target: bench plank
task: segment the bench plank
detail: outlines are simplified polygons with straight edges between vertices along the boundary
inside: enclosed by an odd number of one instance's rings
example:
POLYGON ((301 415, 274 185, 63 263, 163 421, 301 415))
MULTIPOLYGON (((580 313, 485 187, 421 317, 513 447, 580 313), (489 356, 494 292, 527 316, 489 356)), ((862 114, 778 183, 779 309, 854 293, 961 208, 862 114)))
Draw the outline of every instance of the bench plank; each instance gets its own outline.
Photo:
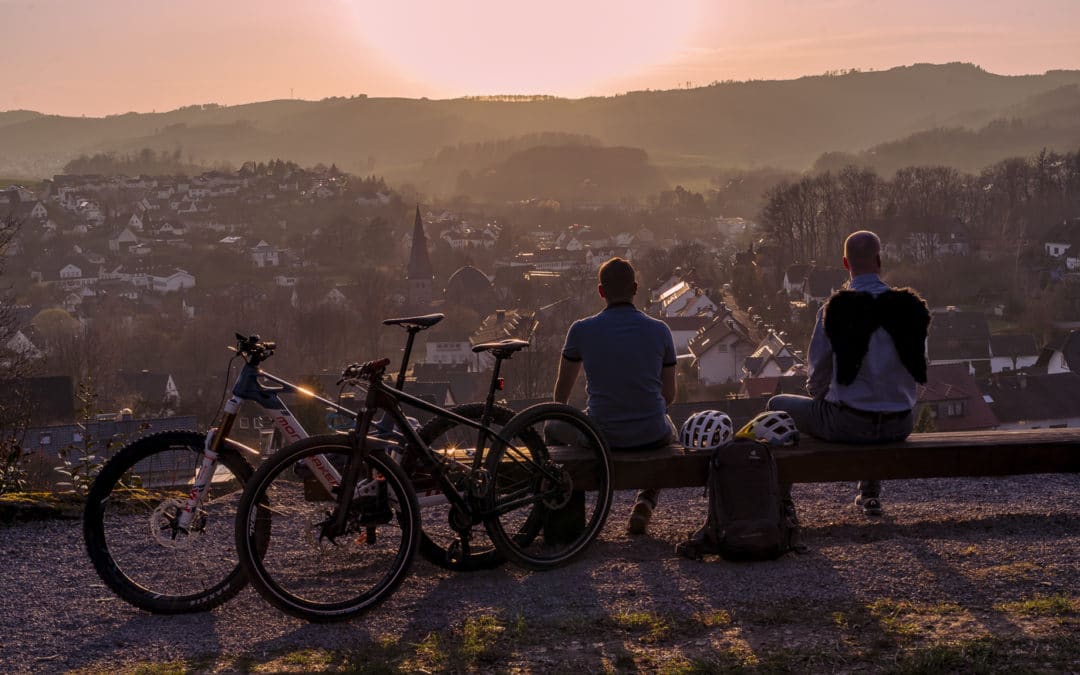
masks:
MULTIPOLYGON (((998 476, 1044 473, 1080 473, 1080 429, 1032 430, 914 434, 902 443, 872 445, 828 443, 807 437, 798 447, 774 449, 781 481, 796 483, 851 481, 863 479, 913 479, 920 478, 998 476)), ((709 452, 687 452, 678 445, 661 450, 614 454, 614 489, 695 487, 705 485, 709 452)), ((587 458, 581 451, 568 447, 552 448, 552 457, 563 464, 576 476, 587 475, 587 458)))

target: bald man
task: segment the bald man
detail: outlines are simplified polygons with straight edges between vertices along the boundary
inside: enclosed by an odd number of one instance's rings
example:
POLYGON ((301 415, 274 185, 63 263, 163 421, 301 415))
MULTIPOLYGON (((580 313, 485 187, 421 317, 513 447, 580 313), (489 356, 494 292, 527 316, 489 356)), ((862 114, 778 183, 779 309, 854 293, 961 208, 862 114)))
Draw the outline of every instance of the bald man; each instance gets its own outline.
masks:
MULTIPOLYGON (((846 237, 842 263, 851 276, 846 289, 835 293, 819 310, 808 352, 808 373, 807 390, 810 396, 776 395, 768 402, 768 409, 788 411, 800 431, 828 441, 855 443, 884 443, 903 440, 910 434, 914 423, 912 411, 917 401, 916 383, 926 383, 925 341, 931 316, 925 302, 911 289, 894 289, 881 281, 881 243, 876 233, 861 230, 846 237)), ((880 480, 860 480, 855 504, 868 516, 881 516, 880 480)))

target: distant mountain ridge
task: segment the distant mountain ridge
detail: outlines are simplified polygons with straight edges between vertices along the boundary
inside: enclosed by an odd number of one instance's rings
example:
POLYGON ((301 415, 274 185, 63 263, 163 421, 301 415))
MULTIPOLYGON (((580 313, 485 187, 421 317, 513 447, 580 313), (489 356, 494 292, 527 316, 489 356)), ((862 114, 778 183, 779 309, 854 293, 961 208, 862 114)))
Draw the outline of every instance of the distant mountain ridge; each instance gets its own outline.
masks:
MULTIPOLYGON (((1024 106, 1063 88, 1080 85, 1080 71, 1052 71, 1042 75, 1000 76, 968 64, 921 64, 880 71, 773 81, 727 82, 697 89, 635 92, 609 97, 515 101, 472 99, 333 98, 320 101, 279 100, 233 106, 191 106, 164 113, 132 113, 101 118, 64 117, 24 111, 0 112, 0 175, 50 176, 76 155, 109 152, 129 153, 145 147, 172 152, 181 147, 184 159, 206 164, 285 158, 302 164, 333 163, 346 170, 405 178, 421 174, 444 147, 549 133, 573 135, 608 146, 640 148, 658 165, 766 166, 806 169, 827 152, 855 153, 937 128, 960 128, 975 132, 994 120, 1024 114, 1024 106)), ((1071 124, 1065 119, 1044 119, 1040 124, 1051 131, 1071 124)), ((1044 135, 1056 144, 1055 134, 1044 135)))

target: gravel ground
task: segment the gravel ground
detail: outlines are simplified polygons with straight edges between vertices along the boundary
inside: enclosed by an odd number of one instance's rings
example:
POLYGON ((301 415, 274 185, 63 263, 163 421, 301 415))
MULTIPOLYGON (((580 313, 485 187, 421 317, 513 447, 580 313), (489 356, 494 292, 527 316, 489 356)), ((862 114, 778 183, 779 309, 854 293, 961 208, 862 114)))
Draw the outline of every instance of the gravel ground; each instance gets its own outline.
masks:
POLYGON ((365 616, 346 624, 312 625, 279 614, 248 588, 228 604, 208 614, 164 617, 142 613, 113 596, 99 581, 86 557, 78 521, 47 521, 0 528, 0 591, 6 602, 0 617, 0 673, 53 672, 75 669, 109 670, 139 662, 160 662, 225 655, 258 657, 296 648, 349 648, 387 635, 418 643, 427 634, 481 612, 523 617, 530 625, 607 616, 619 610, 685 615, 698 611, 772 606, 793 601, 809 606, 842 606, 885 598, 920 603, 950 602, 987 610, 981 624, 992 632, 1009 619, 990 610, 996 604, 1045 595, 1080 596, 1080 474, 984 479, 923 480, 885 483, 885 517, 870 521, 852 506, 853 484, 796 485, 795 496, 810 552, 767 563, 734 564, 711 558, 699 563, 674 557, 674 546, 704 520, 705 500, 701 489, 665 491, 647 537, 630 539, 622 531, 633 493, 620 493, 605 532, 580 561, 558 571, 531 574, 511 567, 470 574, 452 574, 417 560, 412 575, 391 599, 365 616))

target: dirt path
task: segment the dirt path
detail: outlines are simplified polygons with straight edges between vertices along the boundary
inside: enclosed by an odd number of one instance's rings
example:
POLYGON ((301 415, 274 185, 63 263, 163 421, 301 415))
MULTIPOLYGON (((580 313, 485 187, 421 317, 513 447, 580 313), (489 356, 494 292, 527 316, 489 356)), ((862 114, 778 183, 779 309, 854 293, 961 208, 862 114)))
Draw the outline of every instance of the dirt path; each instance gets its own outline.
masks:
POLYGON ((311 625, 280 615, 249 590, 210 614, 167 617, 147 615, 116 599, 98 580, 84 554, 78 521, 50 521, 0 528, 0 588, 6 604, 0 615, 0 672, 116 671, 144 664, 176 663, 195 671, 360 669, 389 664, 407 670, 690 670, 741 666, 833 671, 886 669, 921 663, 942 666, 988 662, 1061 672, 1080 670, 1080 604, 1080 475, 929 481, 886 482, 884 518, 870 522, 851 505, 852 485, 798 485, 795 492, 811 553, 766 563, 734 564, 715 559, 693 562, 673 557, 674 545, 703 520, 705 502, 701 489, 665 492, 648 536, 632 540, 621 532, 632 494, 621 492, 602 539, 578 563, 554 572, 531 574, 512 568, 465 575, 444 572, 418 560, 409 579, 394 597, 361 619, 346 624, 311 625))

